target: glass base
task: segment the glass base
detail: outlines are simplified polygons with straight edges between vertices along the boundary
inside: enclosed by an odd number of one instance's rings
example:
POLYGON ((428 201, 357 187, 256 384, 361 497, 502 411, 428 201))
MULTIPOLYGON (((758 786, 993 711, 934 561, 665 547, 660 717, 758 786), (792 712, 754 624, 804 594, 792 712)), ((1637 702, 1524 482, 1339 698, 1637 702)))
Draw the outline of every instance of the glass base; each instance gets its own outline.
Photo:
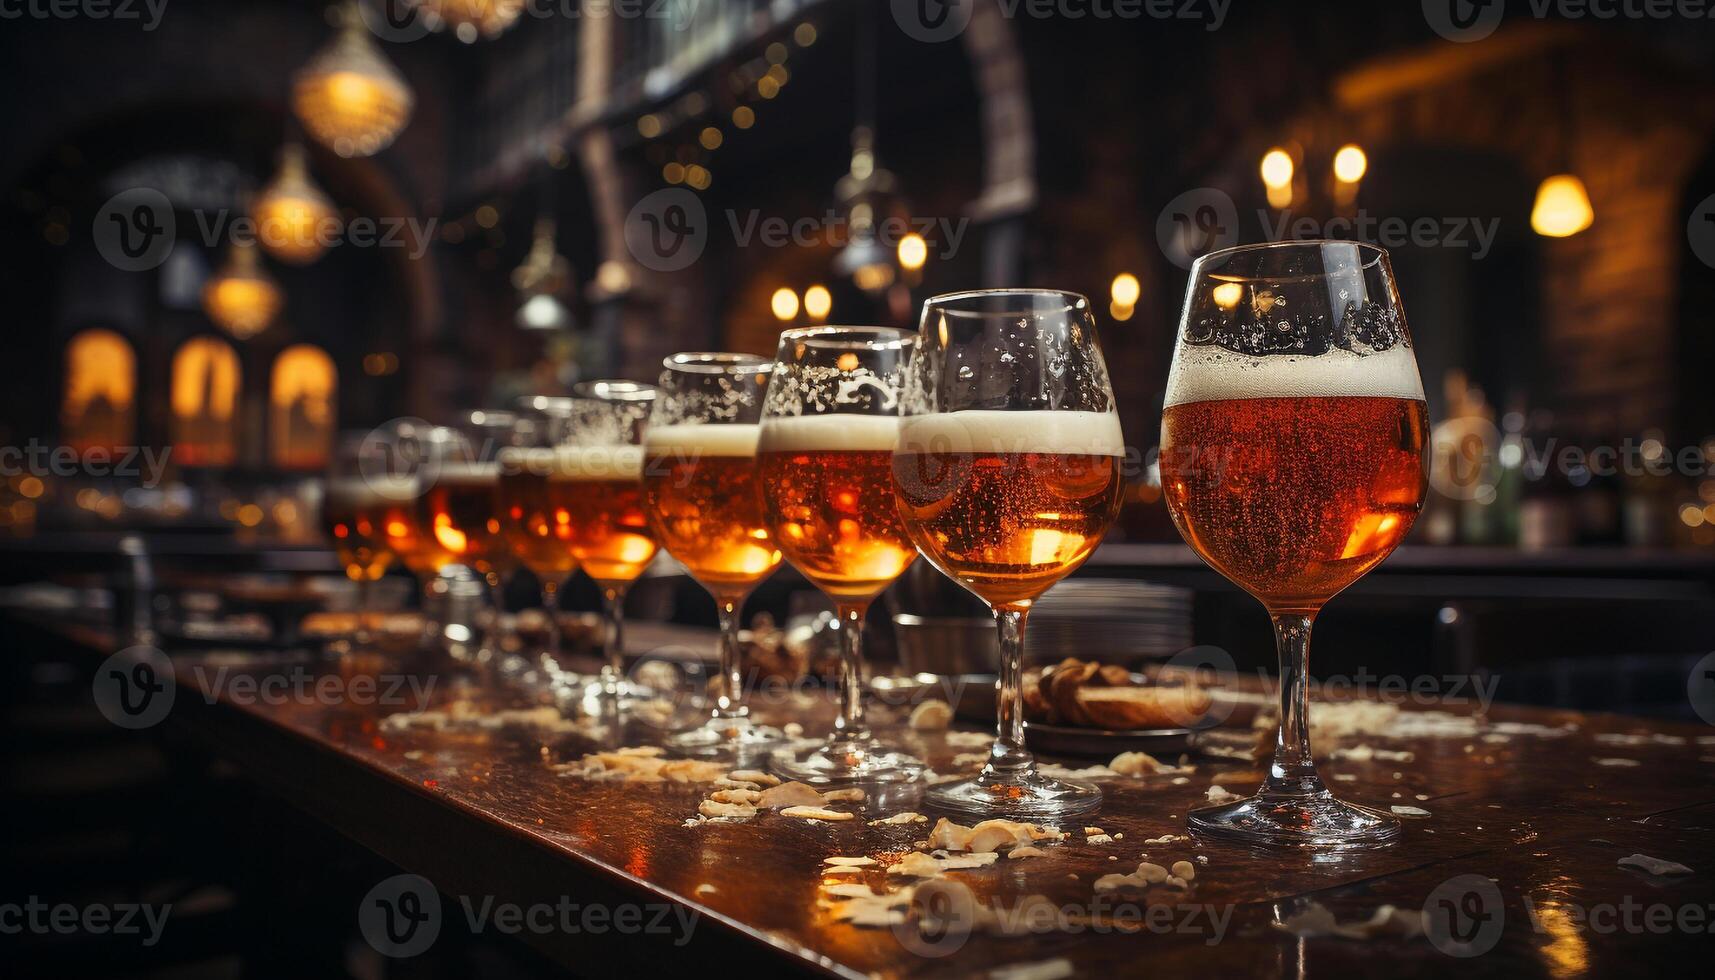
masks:
POLYGON ((624 712, 637 703, 654 700, 657 694, 650 688, 625 679, 620 680, 610 688, 602 679, 596 678, 589 681, 583 688, 579 696, 580 707, 586 714, 599 715, 615 711, 624 712))
POLYGON ((923 762, 902 752, 892 750, 870 738, 841 739, 805 743, 775 750, 770 757, 770 769, 781 777, 813 785, 853 782, 901 782, 916 779, 926 768, 923 762))
POLYGON ((762 757, 785 742, 785 736, 779 729, 754 724, 746 718, 712 718, 700 726, 674 735, 665 740, 666 745, 692 755, 721 757, 731 755, 738 762, 762 757))
POLYGON ((1305 796, 1262 792, 1243 801, 1195 810, 1188 815, 1188 828, 1197 835, 1262 847, 1336 849, 1379 847, 1395 843, 1400 835, 1400 822, 1393 816, 1337 799, 1326 789, 1305 796))
POLYGON ((1043 776, 1032 766, 1014 773, 1000 773, 985 767, 982 773, 970 779, 931 786, 924 794, 924 803, 932 808, 975 819, 998 818, 1036 822, 1083 815, 1097 810, 1102 802, 1102 792, 1092 784, 1043 776))

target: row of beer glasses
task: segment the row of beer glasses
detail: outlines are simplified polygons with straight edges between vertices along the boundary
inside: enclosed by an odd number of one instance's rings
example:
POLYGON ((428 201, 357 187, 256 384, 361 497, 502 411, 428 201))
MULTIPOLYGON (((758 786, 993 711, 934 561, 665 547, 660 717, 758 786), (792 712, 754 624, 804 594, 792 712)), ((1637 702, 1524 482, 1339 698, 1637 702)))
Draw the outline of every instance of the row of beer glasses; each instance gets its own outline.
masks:
MULTIPOLYGON (((930 786, 927 802, 958 814, 1040 819, 1084 814, 1101 803, 1095 786, 1041 774, 1025 745, 1021 685, 1024 638, 1031 604, 1092 554, 1118 512, 1125 447, 1090 305, 1082 295, 1048 290, 993 290, 938 296, 925 303, 917 336, 879 327, 822 327, 783 333, 775 360, 734 353, 680 354, 666 359, 657 390, 615 384, 586 411, 625 416, 600 439, 578 438, 601 425, 570 422, 539 459, 568 481, 611 482, 612 503, 532 505, 508 493, 519 556, 552 537, 552 574, 583 562, 608 597, 608 663, 600 689, 605 698, 624 699, 618 601, 660 543, 712 595, 720 612, 720 684, 708 722, 669 741, 690 752, 769 752, 777 772, 813 783, 914 778, 923 764, 877 743, 864 724, 860 682, 864 610, 919 555, 985 601, 995 613, 1000 647, 997 735, 986 764, 974 778, 930 786), (749 719, 737 636, 744 600, 785 556, 835 604, 841 636, 839 712, 832 735, 821 743, 784 745, 781 733, 749 719), (588 447, 634 447, 596 467, 588 447)), ((1244 247, 1203 256, 1192 270, 1168 383, 1161 442, 1161 475, 1171 518, 1197 555, 1263 603, 1273 617, 1281 666, 1280 724, 1271 771, 1256 797, 1190 815, 1194 830, 1259 843, 1341 848, 1390 841, 1399 831, 1392 817, 1334 799, 1316 774, 1309 747, 1306 675, 1310 625, 1323 604, 1385 558, 1405 536, 1423 502, 1426 411, 1402 309, 1384 251, 1343 241, 1244 247)), ((496 567, 489 544, 472 544, 489 507, 459 505, 471 468, 444 464, 411 541, 392 545, 413 571, 449 559, 496 567)))

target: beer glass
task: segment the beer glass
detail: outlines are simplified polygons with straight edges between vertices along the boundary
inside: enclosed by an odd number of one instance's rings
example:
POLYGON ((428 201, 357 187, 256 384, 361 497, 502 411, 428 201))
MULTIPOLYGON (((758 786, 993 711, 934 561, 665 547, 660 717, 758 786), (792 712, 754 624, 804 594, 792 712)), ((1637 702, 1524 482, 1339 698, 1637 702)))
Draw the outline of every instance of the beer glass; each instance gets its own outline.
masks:
POLYGON ((371 584, 383 576, 396 557, 388 543, 387 525, 392 509, 408 498, 413 489, 408 483, 400 484, 387 477, 371 481, 364 469, 378 473, 384 461, 376 457, 384 450, 368 438, 368 432, 347 432, 338 437, 326 484, 322 509, 323 522, 342 569, 358 590, 354 629, 346 646, 357 651, 370 645, 371 584))
POLYGON ((925 559, 990 605, 997 622, 1001 657, 997 710, 997 736, 986 765, 975 778, 930 787, 925 802, 969 817, 1054 818, 1086 813, 1101 805, 1100 790, 1089 784, 1043 776, 1025 746, 1021 681, 1024 631, 1032 602, 1089 557, 1117 515, 1122 487, 1123 438, 1088 299, 1080 295, 1049 290, 987 290, 933 297, 924 306, 916 352, 905 374, 899 442, 893 460, 897 504, 906 529, 925 559))
POLYGON ((501 577, 513 562, 509 546, 501 530, 498 449, 510 444, 516 416, 509 412, 475 410, 464 413, 461 422, 462 450, 455 456, 442 459, 435 482, 427 487, 420 500, 419 519, 440 546, 452 555, 455 564, 462 564, 485 579, 494 608, 475 656, 480 663, 491 662, 499 652, 504 607, 500 595, 501 577))
POLYGON ((892 328, 831 326, 791 330, 781 334, 773 373, 764 400, 757 460, 765 515, 771 536, 786 558, 836 606, 841 652, 838 678, 840 707, 832 735, 822 742, 774 751, 771 766, 780 775, 808 783, 909 780, 923 771, 921 761, 878 744, 863 721, 862 646, 865 614, 873 601, 916 558, 916 551, 901 523, 893 493, 892 456, 899 435, 898 398, 902 374, 912 346, 912 335, 892 328))
POLYGON ((1386 253, 1371 245, 1333 241, 1281 243, 1221 250, 1200 258, 1192 269, 1166 392, 1162 429, 1161 476, 1170 515, 1184 539, 1206 563, 1262 602, 1272 619, 1280 664, 1280 719, 1272 765, 1257 795, 1240 802, 1192 811, 1188 825, 1198 833, 1255 844, 1334 848, 1387 843, 1400 833, 1394 817, 1334 799, 1315 771, 1309 741, 1307 655, 1312 622, 1325 603, 1382 561, 1408 533, 1424 501, 1427 411, 1404 315, 1386 253))
POLYGON ((447 427, 432 426, 415 419, 398 419, 367 434, 359 458, 359 470, 366 486, 387 502, 381 527, 386 545, 418 582, 422 590, 423 644, 430 645, 441 635, 441 626, 434 621, 435 583, 441 569, 460 560, 435 536, 421 497, 436 482, 443 463, 459 464, 470 457, 468 443, 460 433, 447 427))
POLYGON ((623 607, 627 591, 655 558, 657 545, 645 513, 643 483, 643 437, 657 392, 654 386, 618 380, 580 382, 574 389, 565 430, 558 438, 556 448, 566 489, 563 504, 570 553, 602 591, 605 630, 603 646, 606 660, 599 682, 585 694, 617 703, 651 693, 624 679, 623 607))
POLYGON ((737 353, 680 353, 666 358, 644 440, 644 481, 647 512, 658 542, 716 599, 720 629, 719 652, 721 690, 704 726, 672 737, 671 744, 684 749, 745 753, 776 743, 782 736, 778 729, 752 724, 746 704, 738 635, 744 599, 778 566, 782 556, 769 534, 757 488, 756 455, 763 393, 773 369, 772 360, 737 353))
POLYGON ((499 496, 502 530, 514 558, 540 581, 542 605, 548 619, 548 637, 541 665, 550 678, 559 678, 562 647, 558 597, 559 587, 576 571, 577 563, 571 552, 564 499, 568 479, 556 444, 556 432, 565 429, 571 399, 531 395, 520 400, 511 444, 499 450, 499 496))

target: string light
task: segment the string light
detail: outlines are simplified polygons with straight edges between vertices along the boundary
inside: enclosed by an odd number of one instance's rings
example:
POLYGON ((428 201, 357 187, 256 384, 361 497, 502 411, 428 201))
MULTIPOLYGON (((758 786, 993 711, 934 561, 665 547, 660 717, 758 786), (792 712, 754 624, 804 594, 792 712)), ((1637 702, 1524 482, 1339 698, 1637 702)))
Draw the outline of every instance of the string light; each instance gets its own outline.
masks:
POLYGON ((799 309, 799 298, 794 291, 786 287, 781 287, 774 292, 771 298, 771 309, 776 319, 782 322, 789 322, 797 316, 799 309))
POLYGON ((926 262, 928 250, 925 239, 917 233, 909 233, 902 237, 897 247, 898 259, 901 267, 908 271, 915 271, 921 269, 926 262))
POLYGON ((1277 147, 1267 152, 1262 158, 1259 170, 1267 192, 1270 205, 1277 208, 1283 208, 1291 204, 1291 186, 1295 167, 1291 156, 1284 149, 1277 147))
POLYGON ((824 285, 816 284, 806 288, 803 299, 803 306, 807 315, 814 320, 823 320, 830 314, 832 299, 830 291, 824 285))

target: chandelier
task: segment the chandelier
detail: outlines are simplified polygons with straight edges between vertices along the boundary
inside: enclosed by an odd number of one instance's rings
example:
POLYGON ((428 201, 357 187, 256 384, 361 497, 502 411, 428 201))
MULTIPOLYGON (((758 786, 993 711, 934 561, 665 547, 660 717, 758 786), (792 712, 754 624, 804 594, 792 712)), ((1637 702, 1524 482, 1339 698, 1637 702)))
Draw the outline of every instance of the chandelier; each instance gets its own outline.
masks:
POLYGON ((556 227, 553 218, 542 216, 536 220, 531 248, 521 263, 511 274, 511 281, 521 300, 516 316, 517 326, 529 330, 561 330, 573 327, 572 309, 560 298, 572 281, 572 270, 569 261, 556 251, 555 239, 556 227))
POLYGON ((283 305, 283 294, 276 282, 261 266, 260 258, 254 246, 234 241, 226 262, 204 285, 202 295, 203 310, 217 325, 239 340, 249 339, 268 327, 283 305))
POLYGON ((422 13, 426 26, 438 32, 450 29, 462 43, 474 43, 480 38, 494 38, 510 28, 524 10, 524 0, 408 0, 409 4, 422 13))
POLYGON ((306 130, 318 141, 345 157, 370 156, 389 145, 409 119, 414 98, 402 75, 385 58, 372 41, 354 3, 342 13, 342 22, 336 37, 297 72, 293 82, 292 107, 306 130))
POLYGON ((317 259, 325 249, 327 240, 338 231, 339 221, 334 204, 309 176, 303 146, 294 142, 283 146, 278 172, 256 197, 252 207, 252 217, 256 224, 258 241, 272 258, 294 265, 305 265, 317 259))

